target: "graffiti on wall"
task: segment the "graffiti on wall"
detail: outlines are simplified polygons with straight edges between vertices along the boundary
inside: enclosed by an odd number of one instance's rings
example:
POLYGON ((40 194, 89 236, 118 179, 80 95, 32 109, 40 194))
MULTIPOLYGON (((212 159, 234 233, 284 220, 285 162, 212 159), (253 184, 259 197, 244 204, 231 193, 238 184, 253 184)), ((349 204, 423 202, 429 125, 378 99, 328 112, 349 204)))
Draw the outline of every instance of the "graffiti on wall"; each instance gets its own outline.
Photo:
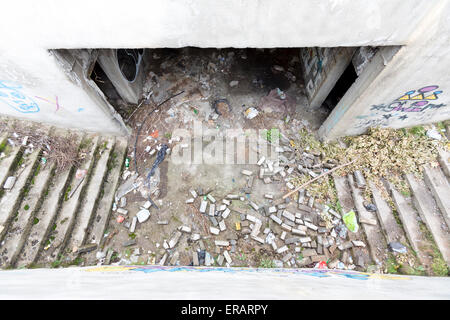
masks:
POLYGON ((15 84, 9 81, 0 80, 0 101, 8 105, 17 111, 21 113, 35 113, 40 111, 38 104, 30 97, 25 94, 21 91, 22 87, 21 85, 15 84))
MULTIPOLYGON (((31 113, 36 113, 41 111, 39 106, 32 97, 28 96, 21 90, 22 86, 13 82, 5 80, 0 80, 0 101, 8 105, 18 112, 26 114, 31 113)), ((55 96, 55 100, 50 99, 38 96, 34 96, 34 98, 44 101, 49 104, 55 107, 55 113, 64 107, 60 103, 58 96, 55 96)), ((80 106, 76 110, 77 112, 81 112, 85 110, 85 108, 80 106)), ((65 108, 67 110, 71 108, 65 108)))
POLYGON ((410 90, 388 104, 380 104, 371 106, 369 114, 357 116, 359 120, 356 124, 356 128, 366 127, 387 126, 394 121, 403 121, 408 119, 412 119, 420 121, 429 121, 434 117, 435 113, 430 111, 436 110, 446 106, 446 104, 437 101, 443 92, 437 85, 429 85, 416 90, 410 90))
POLYGON ((238 273, 242 272, 257 273, 266 273, 284 275, 303 275, 321 278, 336 277, 343 277, 358 280, 379 279, 402 280, 410 280, 410 277, 384 275, 380 274, 366 273, 349 270, 327 269, 308 269, 304 268, 298 269, 272 268, 274 269, 247 268, 237 267, 213 267, 171 266, 162 266, 153 265, 149 266, 102 266, 84 269, 88 272, 114 272, 135 271, 147 273, 164 272, 215 272, 238 273))

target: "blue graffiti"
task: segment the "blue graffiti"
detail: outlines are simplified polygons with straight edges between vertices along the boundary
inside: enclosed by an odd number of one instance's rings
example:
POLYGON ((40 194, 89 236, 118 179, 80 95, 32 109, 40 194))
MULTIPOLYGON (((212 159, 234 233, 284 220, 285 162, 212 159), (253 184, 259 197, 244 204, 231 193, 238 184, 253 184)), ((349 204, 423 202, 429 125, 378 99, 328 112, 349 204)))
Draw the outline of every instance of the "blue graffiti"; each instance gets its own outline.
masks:
POLYGON ((266 269, 236 268, 214 267, 207 268, 186 266, 175 267, 159 266, 150 266, 136 267, 130 266, 130 271, 138 271, 146 273, 151 273, 164 271, 169 272, 176 272, 180 271, 189 272, 211 272, 218 271, 232 273, 239 272, 266 273, 273 272, 278 273, 283 276, 290 274, 298 274, 321 278, 325 278, 333 276, 343 277, 351 279, 362 280, 366 280, 370 279, 370 275, 368 274, 351 271, 343 270, 317 269, 286 269, 282 268, 266 269))
POLYGON ((20 85, 14 84, 8 81, 0 81, 0 100, 7 104, 13 108, 17 111, 23 113, 35 113, 40 111, 38 104, 30 97, 22 93, 19 89, 23 87, 20 85))

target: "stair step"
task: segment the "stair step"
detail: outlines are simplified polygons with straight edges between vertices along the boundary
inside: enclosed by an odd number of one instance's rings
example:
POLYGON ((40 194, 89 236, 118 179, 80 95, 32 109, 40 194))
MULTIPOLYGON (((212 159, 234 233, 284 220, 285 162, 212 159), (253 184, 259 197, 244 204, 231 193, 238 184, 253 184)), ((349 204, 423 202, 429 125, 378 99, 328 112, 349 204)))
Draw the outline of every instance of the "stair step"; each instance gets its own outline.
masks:
POLYGON ((415 209, 410 197, 405 197, 394 188, 389 182, 388 184, 392 197, 393 201, 399 215, 400 220, 401 220, 410 244, 416 253, 422 265, 427 269, 427 273, 431 274, 430 268, 433 262, 429 254, 430 250, 432 250, 432 246, 430 242, 421 231, 419 221, 421 221, 415 209))
POLYGON ((51 163, 41 169, 40 165, 33 173, 32 185, 30 188, 28 193, 22 198, 20 207, 17 211, 17 216, 12 220, 7 233, 3 241, 2 249, 5 253, 0 258, 0 266, 7 267, 13 266, 29 234, 31 227, 34 222, 34 218, 36 213, 39 209, 49 184, 55 167, 54 163, 51 163))
POLYGON ((439 168, 432 168, 426 165, 424 168, 424 179, 432 193, 448 227, 450 227, 450 185, 448 181, 442 172, 439 168))
MULTIPOLYGON (((67 201, 63 199, 61 208, 56 220, 56 228, 49 236, 54 237, 51 246, 38 260, 38 262, 47 263, 56 259, 61 254, 73 228, 80 202, 80 195, 82 195, 91 171, 94 160, 94 155, 98 145, 99 137, 95 136, 88 147, 89 151, 86 155, 84 162, 80 168, 87 170, 86 176, 73 194, 67 201)), ((79 182, 74 176, 70 184, 71 191, 65 190, 64 198, 72 192, 79 182)), ((87 142, 87 138, 83 140, 87 142)))
MULTIPOLYGON (((403 231, 401 227, 397 222, 394 216, 392 209, 384 199, 382 195, 382 191, 377 187, 373 181, 369 181, 369 186, 371 190, 374 201, 377 208, 376 212, 381 226, 386 236, 388 243, 397 241, 405 245, 407 244, 406 238, 403 231)), ((387 193, 385 189, 383 191, 387 193)))
POLYGON ((115 138, 108 138, 104 140, 99 148, 101 153, 98 160, 95 165, 86 190, 86 197, 85 197, 77 215, 76 223, 73 229, 72 234, 66 247, 68 251, 72 251, 74 247, 78 248, 84 244, 84 241, 87 235, 88 229, 94 215, 95 207, 96 204, 103 186, 104 179, 108 170, 108 160, 115 143, 115 138))
POLYGON ((430 231, 446 263, 450 266, 450 235, 448 231, 448 228, 442 216, 441 216, 433 198, 430 192, 423 181, 418 180, 411 174, 407 174, 406 177, 413 195, 413 202, 421 218, 425 223, 427 227, 430 231))
MULTIPOLYGON (((3 189, 3 186, 6 180, 11 174, 11 172, 14 168, 14 166, 19 159, 22 154, 22 147, 20 146, 15 146, 13 147, 6 142, 6 148, 10 149, 9 153, 2 159, 0 159, 0 189, 3 189)), ((0 138, 4 141, 4 137, 0 138)))
POLYGON ((450 179, 450 152, 449 152, 446 150, 440 149, 438 155, 438 160, 440 164, 442 170, 447 177, 447 179, 450 179))
MULTIPOLYGON (((69 184, 69 178, 76 168, 71 168, 59 173, 56 173, 50 186, 45 199, 40 209, 35 216, 39 222, 32 226, 28 238, 16 263, 17 267, 28 266, 36 262, 38 257, 38 256, 45 246, 45 242, 55 222, 58 210, 63 200, 65 189, 66 191, 69 184)), ((80 144, 81 140, 81 134, 78 137, 77 143, 80 144)))
POLYGON ((109 164, 111 168, 104 186, 104 194, 99 203, 88 239, 87 240, 88 243, 96 243, 100 246, 105 231, 111 214, 112 206, 114 202, 115 195, 119 182, 123 164, 125 159, 127 148, 127 140, 123 138, 116 138, 116 144, 114 150, 114 159, 111 159, 112 163, 109 164))
POLYGON ((19 208, 24 191, 31 179, 38 163, 37 164, 41 151, 42 150, 37 149, 28 156, 24 156, 23 164, 24 168, 20 167, 16 169, 15 175, 17 179, 11 191, 6 191, 0 201, 0 230, 0 243, 1 243, 15 214, 19 208))
MULTIPOLYGON (((354 204, 353 199, 351 195, 351 190, 346 177, 342 177, 334 176, 334 182, 337 193, 338 199, 344 213, 354 209, 354 204)), ((364 262, 364 266, 367 267, 371 262, 370 254, 368 246, 364 247, 357 247, 353 246, 352 249, 352 253, 354 262, 357 262, 357 257, 361 257, 364 262)), ((354 240, 365 240, 362 229, 361 229, 356 233, 348 232, 349 239, 353 241, 354 240)))
MULTIPOLYGON (((382 266, 382 264, 385 259, 387 249, 387 245, 379 225, 372 225, 364 223, 360 223, 360 224, 364 230, 369 247, 372 259, 378 266, 382 266)), ((355 206, 360 218, 361 219, 378 221, 377 220, 376 214, 371 212, 367 211, 363 204, 364 200, 363 193, 361 189, 357 188, 354 180, 353 175, 349 174, 348 177, 349 184, 352 191, 355 206)))

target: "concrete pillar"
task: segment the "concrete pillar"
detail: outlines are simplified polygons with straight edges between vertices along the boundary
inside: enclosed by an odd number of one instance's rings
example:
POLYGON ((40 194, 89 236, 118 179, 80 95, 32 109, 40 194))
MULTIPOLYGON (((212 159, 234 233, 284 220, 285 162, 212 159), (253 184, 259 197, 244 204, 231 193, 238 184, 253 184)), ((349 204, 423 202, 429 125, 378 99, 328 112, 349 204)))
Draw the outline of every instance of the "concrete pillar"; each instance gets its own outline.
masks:
POLYGON ((125 102, 133 104, 138 104, 139 100, 141 97, 143 88, 144 76, 142 59, 140 57, 136 63, 136 75, 134 79, 128 80, 121 71, 117 55, 117 49, 103 49, 99 51, 98 61, 101 67, 110 80, 121 97, 125 102))
POLYGON ((391 46, 387 47, 381 47, 353 84, 348 90, 319 129, 319 137, 325 141, 329 141, 344 135, 349 128, 355 125, 355 115, 357 115, 361 112, 358 106, 358 101, 364 98, 367 94, 371 94, 374 81, 377 79, 396 53, 400 50, 401 46, 391 46))

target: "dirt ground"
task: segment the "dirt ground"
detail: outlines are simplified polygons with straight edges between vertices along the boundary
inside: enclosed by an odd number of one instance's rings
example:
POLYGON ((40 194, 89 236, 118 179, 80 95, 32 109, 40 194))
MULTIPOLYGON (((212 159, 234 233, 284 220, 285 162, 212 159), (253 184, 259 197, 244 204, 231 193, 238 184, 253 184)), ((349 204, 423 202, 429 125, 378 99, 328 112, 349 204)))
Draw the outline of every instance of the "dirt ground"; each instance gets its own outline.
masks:
MULTIPOLYGON (((316 131, 327 115, 327 110, 308 111, 302 79, 293 79, 291 74, 301 74, 297 49, 256 50, 214 49, 200 49, 189 48, 181 50, 162 49, 153 51, 153 58, 145 88, 153 92, 150 99, 132 114, 128 123, 134 132, 129 141, 130 173, 136 172, 135 161, 140 174, 147 173, 156 158, 156 154, 149 155, 148 146, 154 149, 159 144, 175 145, 173 133, 175 129, 186 129, 192 133, 194 121, 202 121, 204 128, 218 129, 221 133, 228 129, 279 129, 283 134, 295 136, 300 128, 316 131), (260 112, 253 120, 246 119, 244 111, 250 107, 260 107, 261 99, 277 88, 284 92, 288 102, 280 107, 259 108, 260 112), (185 91, 158 108, 158 112, 148 115, 155 106, 179 91, 185 91), (136 157, 134 157, 134 147, 140 126, 142 126, 136 145, 136 157)), ((218 253, 213 240, 237 240, 236 244, 232 246, 233 265, 258 267, 264 257, 273 255, 269 245, 256 245, 235 228, 235 222, 241 222, 239 211, 260 215, 248 207, 247 201, 254 201, 260 205, 270 206, 272 201, 264 198, 264 194, 270 193, 277 200, 288 190, 281 179, 268 184, 257 178, 259 167, 255 164, 174 164, 168 155, 159 167, 160 182, 158 188, 159 196, 151 195, 160 210, 152 206, 149 221, 138 223, 134 233, 129 232, 128 224, 147 200, 137 189, 126 195, 126 220, 120 224, 116 220, 118 213, 114 211, 106 234, 115 234, 104 247, 113 249, 117 254, 113 255, 112 262, 123 264, 152 264, 159 261, 166 251, 163 247, 164 240, 169 240, 179 226, 189 226, 193 233, 199 233, 207 252, 216 257, 218 253), (246 201, 234 201, 230 207, 235 209, 226 220, 226 231, 212 237, 208 229, 211 224, 208 215, 199 213, 200 196, 191 204, 184 203, 191 197, 190 189, 211 191, 218 204, 229 194, 245 195, 243 191, 247 183, 247 177, 240 173, 242 169, 251 170, 255 176, 252 192, 246 195, 246 201), (136 245, 124 248, 123 243, 135 239, 136 245), (156 224, 162 220, 167 220, 167 225, 156 224)), ((192 264, 192 251, 204 247, 189 240, 189 235, 183 235, 174 249, 179 251, 179 266, 192 264)), ((279 226, 272 226, 273 222, 268 218, 261 231, 270 225, 282 234, 279 226)), ((95 257, 90 256, 91 264, 95 257)))

